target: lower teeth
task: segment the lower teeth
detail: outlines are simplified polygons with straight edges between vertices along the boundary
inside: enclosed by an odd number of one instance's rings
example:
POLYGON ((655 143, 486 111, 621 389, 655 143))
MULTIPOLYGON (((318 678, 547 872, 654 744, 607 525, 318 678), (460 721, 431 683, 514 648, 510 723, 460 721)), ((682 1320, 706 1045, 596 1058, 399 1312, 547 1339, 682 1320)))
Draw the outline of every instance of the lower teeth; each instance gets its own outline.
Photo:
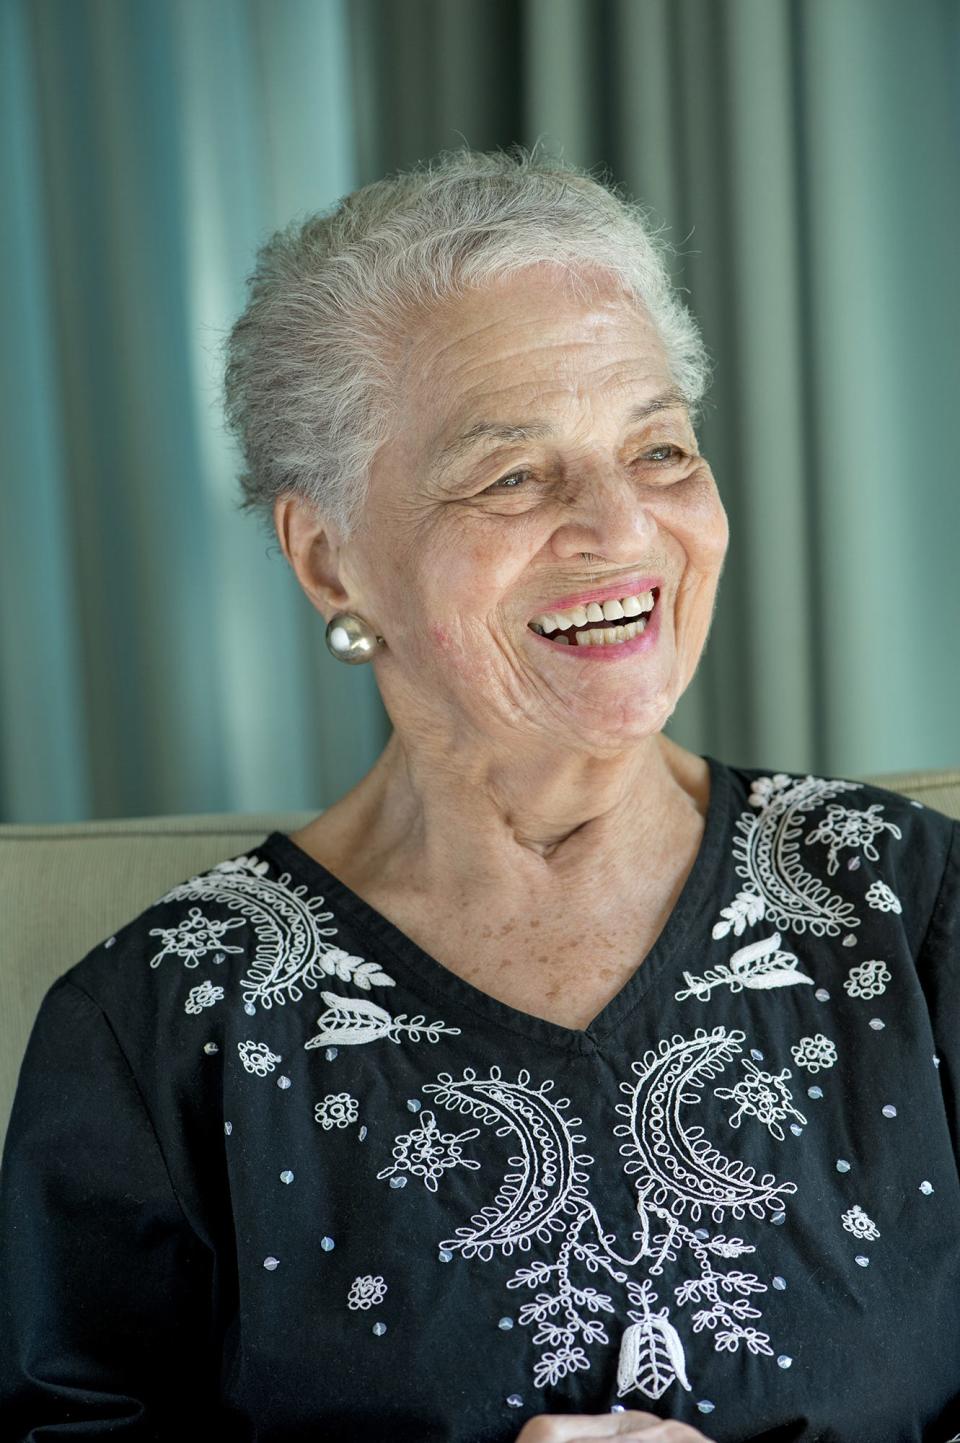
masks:
MULTIPOLYGON (((604 628, 583 628, 573 631, 572 636, 559 633, 551 639, 562 644, 581 646, 604 646, 619 645, 634 638, 630 636, 622 635, 611 640, 586 640, 595 635, 604 628)), ((647 624, 647 617, 638 618, 634 635, 642 634, 647 624)), ((624 628, 615 628, 622 632, 624 628)))

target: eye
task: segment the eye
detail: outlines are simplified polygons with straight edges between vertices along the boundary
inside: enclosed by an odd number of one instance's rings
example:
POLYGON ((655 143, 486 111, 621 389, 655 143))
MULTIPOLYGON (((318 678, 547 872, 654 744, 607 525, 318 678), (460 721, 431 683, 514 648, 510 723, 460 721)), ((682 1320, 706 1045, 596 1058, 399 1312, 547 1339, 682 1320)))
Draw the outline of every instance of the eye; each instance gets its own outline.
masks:
POLYGON ((528 471, 522 470, 510 474, 500 479, 484 489, 484 494, 501 489, 508 491, 513 491, 522 489, 518 484, 508 484, 518 482, 530 474, 528 471))
POLYGON ((650 449, 641 459, 652 459, 656 465, 665 465, 682 458, 684 453, 676 446, 670 443, 662 443, 650 449))
MULTIPOLYGON (((637 459, 643 461, 652 461, 655 466, 666 467, 679 461, 686 455, 680 448, 670 443, 661 443, 637 459)), ((532 474, 527 470, 519 470, 503 477, 486 487, 480 494, 487 494, 499 491, 513 492, 524 488, 521 483, 532 474)))

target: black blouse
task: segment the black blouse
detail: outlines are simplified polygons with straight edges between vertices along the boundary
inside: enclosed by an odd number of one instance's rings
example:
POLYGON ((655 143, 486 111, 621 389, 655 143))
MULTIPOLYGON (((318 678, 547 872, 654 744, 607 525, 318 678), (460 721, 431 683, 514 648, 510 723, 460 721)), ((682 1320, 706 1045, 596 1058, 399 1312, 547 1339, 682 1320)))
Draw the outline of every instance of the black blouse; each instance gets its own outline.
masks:
MULTIPOLYGON (((0 1179, 0 1438, 258 1439, 263 1443, 511 1443, 530 1415, 635 1408, 686 1421, 721 1443, 946 1443, 960 1433, 960 1194, 957 1099, 960 1055, 960 824, 889 791, 856 782, 731 768, 710 758, 711 794, 702 845, 674 910, 648 957, 585 1030, 567 1029, 495 1000, 439 963, 282 834, 175 887, 61 977, 45 995, 22 1067, 0 1179)), ((469 959, 471 943, 451 914, 451 934, 469 959)))

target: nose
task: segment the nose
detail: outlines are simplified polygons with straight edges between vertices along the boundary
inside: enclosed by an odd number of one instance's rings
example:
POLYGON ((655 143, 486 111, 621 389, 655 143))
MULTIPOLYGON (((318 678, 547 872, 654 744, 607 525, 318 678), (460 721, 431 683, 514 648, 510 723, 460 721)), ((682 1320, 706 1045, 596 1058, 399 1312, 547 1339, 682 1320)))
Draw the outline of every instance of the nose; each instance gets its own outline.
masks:
POLYGON ((552 548, 558 559, 568 559, 583 553, 591 553, 612 562, 633 563, 648 553, 657 531, 657 524, 650 506, 638 492, 637 486, 622 478, 594 475, 589 478, 581 478, 553 535, 552 548))

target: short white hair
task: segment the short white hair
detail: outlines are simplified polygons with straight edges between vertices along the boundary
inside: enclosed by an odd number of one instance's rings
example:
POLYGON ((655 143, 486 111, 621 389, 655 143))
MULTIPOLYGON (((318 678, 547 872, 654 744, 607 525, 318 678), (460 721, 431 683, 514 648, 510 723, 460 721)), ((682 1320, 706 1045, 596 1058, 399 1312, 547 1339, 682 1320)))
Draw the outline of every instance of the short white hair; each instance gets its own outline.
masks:
POLYGON ((591 273, 607 272, 641 303, 660 336, 673 382, 683 397, 694 425, 709 381, 710 362, 698 325, 678 294, 666 265, 674 251, 644 207, 627 199, 616 185, 553 155, 515 145, 508 151, 451 150, 360 188, 330 208, 279 230, 258 251, 246 305, 225 340, 224 411, 244 455, 241 508, 253 510, 272 526, 273 503, 281 494, 301 494, 348 538, 360 518, 374 455, 395 434, 404 344, 414 320, 445 300, 533 265, 552 263, 564 268, 576 293, 584 295, 591 273))

